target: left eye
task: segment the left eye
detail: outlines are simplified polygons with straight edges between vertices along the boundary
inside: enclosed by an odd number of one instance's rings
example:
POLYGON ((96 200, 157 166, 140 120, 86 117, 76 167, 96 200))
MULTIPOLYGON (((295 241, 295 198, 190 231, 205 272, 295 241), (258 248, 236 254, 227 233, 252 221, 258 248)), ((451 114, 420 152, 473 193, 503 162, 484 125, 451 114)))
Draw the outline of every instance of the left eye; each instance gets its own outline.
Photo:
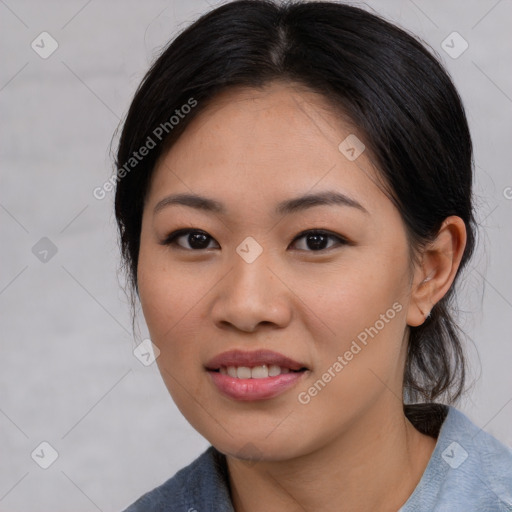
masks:
POLYGON ((331 248, 335 243, 328 246, 329 241, 337 241, 339 245, 344 245, 348 243, 345 239, 340 236, 323 231, 314 230, 305 232, 297 236, 291 244, 295 243, 298 241, 303 240, 302 246, 297 249, 301 250, 305 250, 309 252, 317 252, 331 248))
POLYGON ((170 234, 162 243, 162 245, 175 245, 182 249, 191 250, 200 250, 207 249, 210 241, 214 240, 211 236, 201 230, 185 229, 181 229, 170 234), (188 248, 176 242, 182 237, 188 245, 188 248))

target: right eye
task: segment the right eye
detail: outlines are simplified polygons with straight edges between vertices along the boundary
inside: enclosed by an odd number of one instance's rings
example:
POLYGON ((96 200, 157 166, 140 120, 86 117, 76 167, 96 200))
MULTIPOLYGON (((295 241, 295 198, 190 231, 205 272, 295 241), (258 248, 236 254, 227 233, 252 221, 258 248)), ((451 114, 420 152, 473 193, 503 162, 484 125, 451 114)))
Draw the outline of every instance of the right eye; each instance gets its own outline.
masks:
POLYGON ((215 241, 212 237, 203 231, 195 229, 180 229, 169 234, 161 243, 163 245, 173 246, 185 250, 195 250, 193 251, 208 249, 209 241, 215 241), (181 239, 185 240, 185 244, 189 244, 187 246, 179 242, 181 239))

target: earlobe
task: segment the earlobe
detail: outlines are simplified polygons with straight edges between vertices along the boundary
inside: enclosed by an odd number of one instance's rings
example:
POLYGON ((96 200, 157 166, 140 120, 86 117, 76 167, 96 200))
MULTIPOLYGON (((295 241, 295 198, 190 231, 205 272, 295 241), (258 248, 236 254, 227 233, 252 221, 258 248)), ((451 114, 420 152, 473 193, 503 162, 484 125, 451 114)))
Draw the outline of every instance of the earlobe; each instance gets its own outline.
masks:
POLYGON ((466 242, 466 230, 464 222, 459 216, 449 216, 443 223, 436 238, 424 250, 422 256, 421 263, 415 271, 411 291, 411 299, 407 316, 407 323, 411 326, 417 326, 422 325, 437 302, 441 300, 451 287, 454 280, 462 258, 466 242))
MULTIPOLYGON (((433 290, 430 284, 434 278, 436 272, 435 269, 430 272, 428 276, 418 283, 416 279, 413 286, 407 317, 407 324, 410 326, 418 326, 423 324, 426 319, 430 316, 430 312, 434 305, 432 301, 433 290)), ((422 266, 423 274, 424 275, 424 269, 422 266)))

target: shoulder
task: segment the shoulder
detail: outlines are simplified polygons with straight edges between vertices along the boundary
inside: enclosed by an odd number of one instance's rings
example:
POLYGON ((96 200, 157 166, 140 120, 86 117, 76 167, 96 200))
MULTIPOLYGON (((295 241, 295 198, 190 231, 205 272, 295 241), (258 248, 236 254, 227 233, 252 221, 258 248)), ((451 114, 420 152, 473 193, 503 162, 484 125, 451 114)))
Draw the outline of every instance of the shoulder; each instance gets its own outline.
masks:
POLYGON ((454 510, 479 511, 505 512, 512 511, 512 450, 504 445, 473 423, 466 415, 450 406, 448 413, 442 425, 434 452, 419 484, 411 497, 400 511, 409 512, 420 510, 432 510, 441 512, 454 510), (429 508, 423 508, 427 503, 429 508))
POLYGON ((189 465, 179 471, 172 477, 159 486, 143 495, 123 512, 185 512, 210 511, 233 512, 228 490, 225 457, 211 446, 189 465))
POLYGON ((512 511, 512 450, 476 425, 460 411, 451 408, 448 418, 450 420, 443 438, 445 448, 441 453, 442 460, 447 461, 454 484, 464 484, 468 487, 467 492, 476 499, 482 497, 503 507, 494 509, 512 511))

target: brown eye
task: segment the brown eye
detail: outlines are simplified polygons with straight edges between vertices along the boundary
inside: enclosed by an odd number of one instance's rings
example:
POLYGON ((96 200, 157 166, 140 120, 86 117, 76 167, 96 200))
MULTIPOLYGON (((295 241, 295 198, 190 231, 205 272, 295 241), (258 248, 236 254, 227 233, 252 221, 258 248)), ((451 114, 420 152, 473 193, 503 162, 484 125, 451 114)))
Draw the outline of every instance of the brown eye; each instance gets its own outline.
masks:
POLYGON ((316 252, 329 249, 336 245, 344 245, 348 243, 343 237, 323 231, 311 230, 301 234, 293 240, 293 244, 300 240, 304 240, 300 245, 303 247, 295 247, 299 250, 304 250, 310 252, 316 252), (328 244, 332 241, 335 241, 330 245, 328 244))
POLYGON ((188 250, 203 250, 208 248, 210 242, 215 240, 205 232, 199 230, 183 229, 172 233, 162 242, 162 245, 176 245, 181 248, 188 250))

